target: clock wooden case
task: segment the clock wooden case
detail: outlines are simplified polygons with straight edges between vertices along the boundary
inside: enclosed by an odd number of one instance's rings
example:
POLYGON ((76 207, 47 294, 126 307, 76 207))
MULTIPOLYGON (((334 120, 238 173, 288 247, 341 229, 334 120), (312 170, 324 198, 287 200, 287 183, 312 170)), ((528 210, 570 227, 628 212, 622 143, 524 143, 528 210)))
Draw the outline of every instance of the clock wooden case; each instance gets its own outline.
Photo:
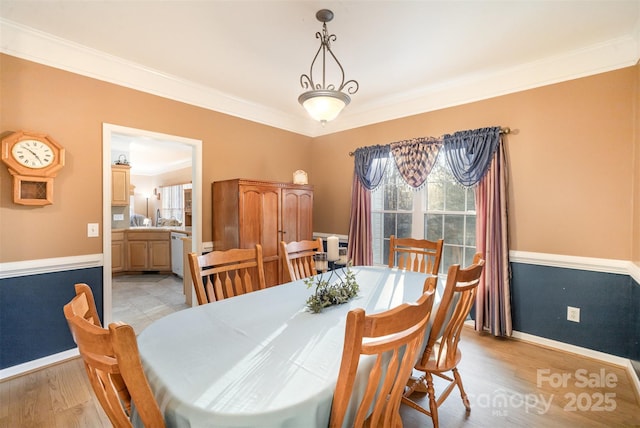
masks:
POLYGON ((18 131, 6 137, 2 141, 1 154, 2 160, 7 166, 9 171, 13 177, 13 202, 22 205, 48 205, 53 203, 53 180, 60 169, 64 166, 65 158, 65 149, 48 135, 24 131, 18 131))

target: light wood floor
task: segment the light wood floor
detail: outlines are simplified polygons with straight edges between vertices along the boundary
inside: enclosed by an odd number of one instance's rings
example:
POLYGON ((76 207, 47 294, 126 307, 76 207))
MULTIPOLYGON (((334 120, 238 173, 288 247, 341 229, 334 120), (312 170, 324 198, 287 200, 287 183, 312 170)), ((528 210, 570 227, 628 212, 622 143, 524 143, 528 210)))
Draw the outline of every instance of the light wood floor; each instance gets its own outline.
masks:
MULTIPOLYGON (((500 339, 478 334, 466 328, 461 345, 463 358, 459 369, 471 403, 471 413, 467 416, 456 389, 440 408, 440 427, 640 427, 640 405, 625 369, 596 361, 514 340, 500 339), (549 381, 563 378, 567 378, 566 384, 551 385, 549 381), (610 380, 608 385, 597 386, 603 375, 610 380), (587 385, 582 385, 584 377, 591 380, 587 385)), ((102 411, 90 388, 81 360, 77 358, 0 383, 0 427, 12 428, 17 427, 109 427, 110 423, 102 411)), ((176 290, 170 277, 150 276, 145 278, 133 277, 114 280, 114 296, 121 291, 128 299, 114 298, 114 318, 130 322, 139 333, 153 319, 187 306, 182 302, 181 285, 176 290), (147 297, 136 296, 134 284, 143 284, 137 289, 147 297)), ((429 417, 403 405, 401 410, 405 428, 432 427, 429 417)), ((413 397, 428 407, 424 394, 415 393, 413 397)))

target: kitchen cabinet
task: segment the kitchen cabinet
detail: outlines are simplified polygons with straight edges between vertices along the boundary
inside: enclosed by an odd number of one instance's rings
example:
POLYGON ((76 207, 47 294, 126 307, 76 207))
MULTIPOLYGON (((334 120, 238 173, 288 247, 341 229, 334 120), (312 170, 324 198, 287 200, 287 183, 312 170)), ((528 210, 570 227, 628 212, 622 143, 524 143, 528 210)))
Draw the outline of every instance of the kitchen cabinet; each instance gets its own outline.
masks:
POLYGON ((171 272, 171 256, 170 231, 139 231, 129 230, 127 233, 126 246, 128 263, 126 269, 133 272, 140 271, 152 271, 171 272))
POLYGON ((286 242, 312 239, 313 229, 312 217, 313 205, 313 187, 309 185, 242 179, 234 179, 212 183, 213 234, 214 250, 224 250, 232 248, 250 248, 258 244, 262 245, 266 285, 271 286, 282 283, 284 279, 280 257, 280 240, 286 242))
POLYGON ((111 249, 112 265, 112 273, 116 273, 125 271, 126 267, 125 250, 125 232, 122 230, 118 231, 112 231, 111 249))
POLYGON ((130 165, 112 165, 111 170, 111 206, 129 206, 130 184, 130 165))

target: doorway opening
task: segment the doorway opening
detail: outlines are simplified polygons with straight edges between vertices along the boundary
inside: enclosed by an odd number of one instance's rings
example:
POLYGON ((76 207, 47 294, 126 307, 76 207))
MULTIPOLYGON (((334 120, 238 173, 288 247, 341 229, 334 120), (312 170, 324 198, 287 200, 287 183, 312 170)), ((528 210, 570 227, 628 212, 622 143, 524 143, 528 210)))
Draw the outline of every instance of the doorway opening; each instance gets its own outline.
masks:
MULTIPOLYGON (((191 251, 201 252, 202 244, 202 210, 201 206, 202 194, 202 141, 183 137, 105 123, 103 127, 103 283, 104 321, 105 325, 113 321, 112 240, 112 221, 123 218, 112 213, 111 199, 112 185, 111 166, 117 162, 122 162, 122 159, 114 158, 113 146, 124 136, 137 144, 149 144, 149 153, 154 153, 154 146, 157 150, 160 144, 168 146, 169 151, 173 147, 180 150, 189 149, 191 153, 191 236, 191 251)), ((193 302, 191 298, 193 290, 187 290, 186 300, 193 302)), ((147 201, 151 195, 145 195, 147 201)))

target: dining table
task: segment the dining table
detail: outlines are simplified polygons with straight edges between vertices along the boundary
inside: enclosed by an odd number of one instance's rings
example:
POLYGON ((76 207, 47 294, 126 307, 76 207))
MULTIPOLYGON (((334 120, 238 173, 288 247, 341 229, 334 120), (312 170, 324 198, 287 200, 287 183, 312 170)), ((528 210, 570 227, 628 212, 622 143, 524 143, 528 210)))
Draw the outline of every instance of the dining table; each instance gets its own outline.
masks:
MULTIPOLYGON (((379 266, 349 266, 359 287, 357 296, 342 304, 327 307, 318 313, 311 313, 305 302, 315 291, 316 275, 310 286, 303 279, 172 313, 152 323, 137 336, 141 360, 151 388, 169 427, 204 427, 327 428, 329 421, 333 395, 339 373, 348 311, 363 307, 367 314, 382 312, 406 302, 415 302, 422 293, 427 274, 379 266)), ((355 411, 355 399, 365 382, 371 365, 362 356, 345 425, 349 427, 355 411)), ((346 267, 321 274, 330 284, 344 277, 346 267)), ((437 289, 433 313, 442 295, 437 289)), ((142 426, 135 416, 133 426, 142 426)))

